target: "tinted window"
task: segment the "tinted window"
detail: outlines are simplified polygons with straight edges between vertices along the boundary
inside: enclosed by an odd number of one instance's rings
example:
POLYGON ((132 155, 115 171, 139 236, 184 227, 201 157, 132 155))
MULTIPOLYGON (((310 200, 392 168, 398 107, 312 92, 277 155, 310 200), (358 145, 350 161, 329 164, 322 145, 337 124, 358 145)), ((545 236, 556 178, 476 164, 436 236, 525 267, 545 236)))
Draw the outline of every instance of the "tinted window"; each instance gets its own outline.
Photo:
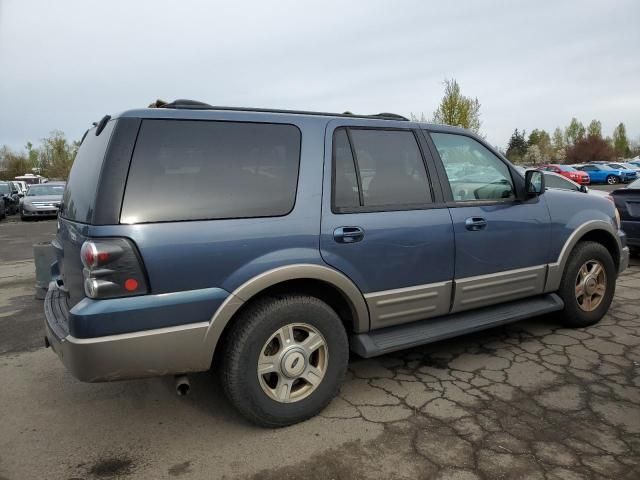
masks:
POLYGON ((466 136, 454 134, 432 133, 431 136, 444 165, 453 196, 455 201, 494 200, 502 200, 514 198, 514 188, 508 166, 499 158, 480 143, 472 138, 466 136))
POLYGON ((334 174, 333 205, 337 210, 344 209, 351 209, 360 206, 358 183, 351 149, 345 129, 337 129, 334 134, 333 152, 334 158, 334 174))
POLYGON ((0 183, 0 194, 9 194, 10 192, 9 184, 7 183, 0 183))
POLYGON ((75 159, 64 193, 62 216, 69 219, 86 223, 90 223, 93 212, 100 173, 102 165, 111 135, 116 121, 109 121, 99 136, 95 136, 95 128, 91 129, 85 137, 75 159))
POLYGON ((121 223, 131 223, 184 220, 260 217, 285 215, 292 210, 295 201, 300 151, 300 131, 292 125, 202 121, 145 120, 142 124, 133 156, 126 187, 121 218, 121 223))
POLYGON ((378 208, 382 207, 397 208, 405 207, 409 208, 421 206, 430 203, 432 199, 425 168, 417 142, 413 133, 408 131, 400 131, 369 129, 349 129, 355 158, 359 173, 362 192, 363 206, 378 208))

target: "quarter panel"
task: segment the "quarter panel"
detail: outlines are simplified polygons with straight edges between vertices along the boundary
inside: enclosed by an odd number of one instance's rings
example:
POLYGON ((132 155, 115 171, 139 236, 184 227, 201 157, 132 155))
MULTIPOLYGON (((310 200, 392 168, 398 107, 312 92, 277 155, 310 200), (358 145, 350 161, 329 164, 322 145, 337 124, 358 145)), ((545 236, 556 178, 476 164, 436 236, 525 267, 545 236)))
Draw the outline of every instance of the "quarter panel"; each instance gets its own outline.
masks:
POLYGON ((88 234, 92 236, 120 236, 130 238, 138 247, 149 277, 151 293, 157 294, 217 287, 231 292, 251 277, 267 270, 292 263, 322 263, 318 248, 318 238, 320 227, 320 208, 324 127, 327 119, 317 118, 300 118, 293 122, 291 117, 283 117, 282 122, 296 125, 302 132, 300 168, 295 206, 290 214, 280 217, 192 221, 123 225, 90 226, 88 234))

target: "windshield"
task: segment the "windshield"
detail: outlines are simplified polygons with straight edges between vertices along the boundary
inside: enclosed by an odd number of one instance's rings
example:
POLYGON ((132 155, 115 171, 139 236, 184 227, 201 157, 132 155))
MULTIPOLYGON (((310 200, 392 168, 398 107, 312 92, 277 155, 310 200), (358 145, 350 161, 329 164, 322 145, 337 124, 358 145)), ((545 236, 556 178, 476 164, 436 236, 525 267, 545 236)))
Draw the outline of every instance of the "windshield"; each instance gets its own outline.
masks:
POLYGON ((559 168, 561 171, 570 172, 574 172, 578 170, 570 166, 560 165, 559 168))
POLYGON ((0 194, 10 194, 9 185, 5 183, 4 184, 0 183, 0 194))
POLYGON ((56 195, 61 196, 64 192, 64 185, 35 185, 28 188, 27 196, 39 196, 56 195))

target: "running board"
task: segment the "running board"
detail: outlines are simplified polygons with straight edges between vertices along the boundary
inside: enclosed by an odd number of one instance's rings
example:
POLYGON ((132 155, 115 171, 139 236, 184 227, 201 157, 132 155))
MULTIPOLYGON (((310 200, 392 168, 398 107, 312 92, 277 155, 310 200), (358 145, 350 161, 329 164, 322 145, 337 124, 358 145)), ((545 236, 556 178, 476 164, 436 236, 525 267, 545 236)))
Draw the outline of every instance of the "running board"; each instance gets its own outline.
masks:
POLYGON ((363 357, 368 358, 437 341, 506 324, 535 316, 549 313, 563 309, 564 304, 561 298, 555 294, 548 294, 449 315, 435 319, 422 320, 403 325, 384 328, 367 333, 352 335, 351 340, 351 350, 363 357))

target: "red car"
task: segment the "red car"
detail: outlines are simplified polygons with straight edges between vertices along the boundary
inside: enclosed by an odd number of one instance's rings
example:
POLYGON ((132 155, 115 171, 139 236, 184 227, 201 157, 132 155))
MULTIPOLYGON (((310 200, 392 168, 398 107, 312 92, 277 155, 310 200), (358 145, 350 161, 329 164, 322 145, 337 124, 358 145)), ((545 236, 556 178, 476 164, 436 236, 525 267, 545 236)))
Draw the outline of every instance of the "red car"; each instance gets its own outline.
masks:
POLYGON ((543 165, 538 169, 545 171, 549 171, 554 172, 563 176, 577 183, 582 185, 586 185, 590 184, 590 178, 587 172, 580 171, 572 167, 567 165, 555 164, 546 164, 548 165, 543 165))

